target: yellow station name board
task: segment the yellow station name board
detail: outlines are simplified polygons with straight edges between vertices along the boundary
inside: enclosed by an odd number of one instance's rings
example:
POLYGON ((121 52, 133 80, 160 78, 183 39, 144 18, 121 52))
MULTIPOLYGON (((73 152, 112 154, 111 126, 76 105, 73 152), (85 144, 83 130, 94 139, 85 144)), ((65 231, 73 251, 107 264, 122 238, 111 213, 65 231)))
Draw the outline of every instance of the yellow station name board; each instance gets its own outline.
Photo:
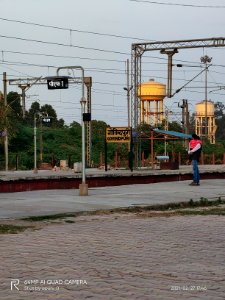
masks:
POLYGON ((109 142, 118 143, 129 143, 131 139, 131 128, 127 127, 110 127, 106 128, 106 143, 111 143, 109 142))

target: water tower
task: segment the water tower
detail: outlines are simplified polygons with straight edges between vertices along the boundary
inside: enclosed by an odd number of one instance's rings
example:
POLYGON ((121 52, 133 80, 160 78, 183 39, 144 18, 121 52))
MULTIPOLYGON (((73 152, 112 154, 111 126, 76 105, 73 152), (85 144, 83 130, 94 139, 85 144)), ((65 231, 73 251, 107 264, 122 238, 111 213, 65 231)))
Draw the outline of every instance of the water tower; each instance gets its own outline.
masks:
POLYGON ((211 144, 215 144, 215 136, 216 128, 217 128, 215 124, 214 103, 211 101, 205 101, 205 100, 195 105, 196 114, 195 119, 195 126, 196 134, 200 136, 200 137, 204 137, 208 139, 209 140, 211 144))
POLYGON ((154 79, 151 79, 147 82, 145 82, 141 84, 138 88, 138 96, 140 100, 140 122, 141 124, 145 123, 153 126, 157 126, 157 125, 162 123, 163 117, 163 99, 165 98, 166 94, 166 85, 158 82, 154 81, 154 79))

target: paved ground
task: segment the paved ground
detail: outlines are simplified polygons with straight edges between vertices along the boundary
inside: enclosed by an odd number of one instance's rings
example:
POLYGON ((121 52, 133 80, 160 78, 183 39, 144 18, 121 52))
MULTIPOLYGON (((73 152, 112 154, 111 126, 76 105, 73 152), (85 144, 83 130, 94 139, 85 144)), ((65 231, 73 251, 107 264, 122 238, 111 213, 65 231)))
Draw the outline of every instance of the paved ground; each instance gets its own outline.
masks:
MULTIPOLYGON (((124 169, 110 169, 106 172, 104 169, 90 168, 85 169, 85 173, 87 177, 92 177, 96 176, 101 177, 113 176, 111 175, 118 176, 144 175, 148 174, 152 175, 165 174, 188 174, 192 173, 192 165, 180 165, 178 170, 162 170, 158 167, 155 169, 148 168, 144 168, 134 169, 132 173, 130 170, 124 169)), ((39 170, 38 173, 34 173, 33 170, 21 171, 7 171, 0 170, 0 180, 5 181, 9 180, 22 179, 44 178, 65 177, 76 177, 81 178, 81 173, 74 172, 74 169, 64 170, 60 170, 55 171, 51 170, 39 170)), ((214 172, 223 173, 225 172, 225 164, 220 164, 216 165, 199 165, 200 173, 210 173, 214 172)))
POLYGON ((65 190, 48 190, 13 193, 0 193, 0 219, 4 218, 21 217, 35 215, 42 215, 65 212, 88 211, 99 209, 107 209, 118 207, 124 207, 138 205, 149 205, 157 203, 161 204, 171 202, 189 201, 191 199, 198 200, 202 197, 210 198, 217 197, 225 197, 224 180, 202 180, 201 186, 195 187, 189 186, 190 181, 171 182, 150 184, 134 185, 129 185, 89 189, 89 196, 79 196, 79 190, 75 189, 65 190))
POLYGON ((224 259, 225 237, 224 217, 213 216, 175 217, 145 217, 130 215, 116 215, 93 217, 82 217, 72 224, 56 224, 47 226, 37 231, 28 231, 15 235, 7 235, 1 236, 1 267, 0 280, 1 284, 0 299, 7 300, 41 299, 80 300, 86 299, 103 300, 114 300, 123 299, 136 300, 174 299, 181 300, 185 299, 223 300, 225 293, 225 268, 224 259))
MULTIPOLYGON (((83 216, 73 220, 75 223, 58 222, 45 226, 39 230, 30 230, 14 235, 1 235, 0 251, 1 255, 0 282, 0 300, 23 300, 27 299, 56 300, 72 300, 76 299, 111 300, 124 299, 135 300, 176 299, 225 300, 225 258, 224 254, 225 244, 225 216, 193 216, 149 217, 145 215, 125 214, 104 216, 83 216)), ((95 209, 180 201, 193 199, 198 201, 201 197, 216 198, 225 196, 224 180, 203 180, 200 187, 190 187, 187 182, 160 183, 152 184, 91 189, 88 197, 78 196, 78 190, 35 191, 30 192, 6 194, 0 194, 0 214, 2 221, 8 218, 59 212, 66 212, 95 209)))

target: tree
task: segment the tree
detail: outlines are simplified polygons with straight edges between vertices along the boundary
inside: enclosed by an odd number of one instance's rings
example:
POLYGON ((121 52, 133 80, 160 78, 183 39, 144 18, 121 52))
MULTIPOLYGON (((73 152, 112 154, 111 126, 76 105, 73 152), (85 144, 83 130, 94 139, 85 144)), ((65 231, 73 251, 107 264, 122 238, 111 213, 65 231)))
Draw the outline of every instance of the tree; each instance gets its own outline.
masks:
POLYGON ((60 118, 57 122, 57 127, 59 128, 63 128, 65 125, 65 123, 64 119, 60 118))
POLYGON ((220 102, 216 102, 214 106, 215 108, 215 112, 214 110, 215 115, 215 119, 217 127, 216 135, 216 139, 218 139, 220 140, 225 138, 225 114, 224 116, 225 105, 224 105, 220 102))
POLYGON ((57 122, 57 114, 55 110, 51 105, 47 104, 46 104, 42 106, 41 107, 40 109, 41 113, 46 114, 50 117, 52 118, 52 124, 56 124, 57 122))
POLYGON ((224 115, 225 105, 221 102, 217 102, 214 104, 215 112, 214 110, 215 118, 216 119, 218 119, 223 117, 224 115))
POLYGON ((5 132, 3 131, 7 130, 9 141, 11 138, 11 137, 15 136, 17 131, 17 126, 19 117, 17 114, 16 109, 16 105, 15 103, 18 99, 18 94, 16 93, 10 94, 9 98, 9 102, 7 106, 5 106, 3 96, 1 92, 0 97, 0 132, 5 132), (14 106, 14 110, 13 108, 14 106))
POLYGON ((30 108, 26 115, 27 123, 28 124, 31 126, 33 126, 34 122, 34 117, 35 113, 40 112, 40 106, 39 102, 36 101, 32 103, 30 108))
POLYGON ((81 142, 81 126, 77 121, 76 123, 75 121, 71 123, 69 127, 69 134, 72 136, 76 136, 81 142))
POLYGON ((169 126, 168 126, 170 131, 182 132, 183 130, 182 126, 176 121, 172 121, 171 124, 169 121, 169 126))
POLYGON ((92 133, 92 134, 96 136, 96 137, 103 138, 105 137, 106 127, 109 127, 109 125, 103 121, 93 120, 91 121, 92 133))
POLYGON ((12 115, 18 120, 22 120, 22 112, 20 102, 20 95, 16 92, 9 92, 7 96, 7 103, 11 110, 12 115))
POLYGON ((3 132, 7 125, 6 117, 8 112, 7 106, 6 108, 3 101, 4 100, 0 100, 0 132, 3 132))

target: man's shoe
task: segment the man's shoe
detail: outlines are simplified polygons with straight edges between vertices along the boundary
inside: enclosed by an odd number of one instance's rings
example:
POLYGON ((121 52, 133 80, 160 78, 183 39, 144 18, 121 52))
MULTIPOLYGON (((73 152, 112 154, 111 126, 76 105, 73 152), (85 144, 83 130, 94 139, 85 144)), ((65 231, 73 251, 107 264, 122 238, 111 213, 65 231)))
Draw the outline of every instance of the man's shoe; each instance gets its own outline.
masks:
POLYGON ((192 186, 199 186, 201 184, 194 182, 193 182, 188 185, 192 186))

